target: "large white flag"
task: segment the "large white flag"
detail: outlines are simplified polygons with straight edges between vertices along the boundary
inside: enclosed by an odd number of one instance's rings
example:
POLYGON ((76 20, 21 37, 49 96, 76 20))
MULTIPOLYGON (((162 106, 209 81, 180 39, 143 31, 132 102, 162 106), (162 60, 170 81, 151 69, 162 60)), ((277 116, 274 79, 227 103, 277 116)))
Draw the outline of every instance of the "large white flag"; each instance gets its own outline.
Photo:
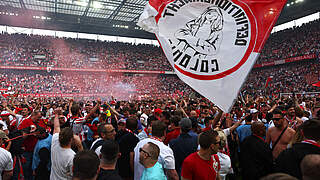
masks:
POLYGON ((233 104, 241 87, 254 64, 280 13, 287 0, 200 0, 177 0, 173 1, 155 0, 149 0, 144 10, 139 19, 138 25, 146 30, 155 34, 167 58, 174 69, 178 77, 198 92, 220 107, 223 111, 228 112, 233 104))

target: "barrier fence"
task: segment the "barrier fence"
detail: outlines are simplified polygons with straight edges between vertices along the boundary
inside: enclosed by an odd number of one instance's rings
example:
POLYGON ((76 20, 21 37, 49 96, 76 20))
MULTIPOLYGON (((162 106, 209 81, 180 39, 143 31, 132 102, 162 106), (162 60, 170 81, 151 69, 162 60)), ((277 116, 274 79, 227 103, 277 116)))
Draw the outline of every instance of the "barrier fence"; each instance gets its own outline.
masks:
MULTIPOLYGON (((50 67, 42 67, 22 66, 0 66, 0 69, 4 69, 25 70, 41 70, 50 72, 53 71, 75 71, 80 72, 78 71, 85 72, 95 72, 116 73, 131 73, 150 74, 174 74, 174 72, 170 71, 160 71, 140 70, 134 70, 114 69, 103 69, 83 68, 70 68, 50 67)), ((310 55, 305 55, 301 56, 288 58, 271 62, 268 62, 260 64, 256 64, 255 63, 254 68, 258 68, 262 67, 273 66, 287 63, 313 59, 317 58, 317 54, 308 54, 310 55)))

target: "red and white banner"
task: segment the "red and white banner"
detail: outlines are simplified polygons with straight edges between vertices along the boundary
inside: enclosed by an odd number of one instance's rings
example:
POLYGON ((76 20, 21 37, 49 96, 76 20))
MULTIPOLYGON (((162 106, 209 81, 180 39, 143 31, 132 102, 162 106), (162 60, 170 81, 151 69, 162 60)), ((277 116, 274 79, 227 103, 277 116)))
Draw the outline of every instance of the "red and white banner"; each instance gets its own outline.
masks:
POLYGON ((269 84, 269 83, 273 78, 273 76, 269 76, 266 81, 265 88, 267 88, 269 84))
POLYGON ((255 68, 270 66, 278 65, 288 63, 300 61, 304 60, 315 59, 317 57, 316 54, 307 54, 309 55, 305 55, 294 57, 290 57, 285 59, 273 61, 269 62, 267 62, 260 64, 255 64, 254 67, 255 68))
POLYGON ((150 0, 147 4, 139 19, 138 25, 148 31, 155 33, 167 58, 174 69, 179 78, 201 94, 217 105, 225 112, 229 112, 234 100, 247 76, 254 64, 282 9, 287 0, 188 0, 150 0))
POLYGON ((116 69, 98 69, 80 68, 68 68, 50 67, 51 66, 46 67, 42 67, 24 66, 0 66, 0 69, 5 69, 24 70, 40 70, 49 72, 54 71, 66 71, 71 72, 69 71, 84 72, 93 72, 112 73, 134 73, 153 74, 165 74, 168 72, 166 71, 160 71, 142 70, 134 70, 116 69))

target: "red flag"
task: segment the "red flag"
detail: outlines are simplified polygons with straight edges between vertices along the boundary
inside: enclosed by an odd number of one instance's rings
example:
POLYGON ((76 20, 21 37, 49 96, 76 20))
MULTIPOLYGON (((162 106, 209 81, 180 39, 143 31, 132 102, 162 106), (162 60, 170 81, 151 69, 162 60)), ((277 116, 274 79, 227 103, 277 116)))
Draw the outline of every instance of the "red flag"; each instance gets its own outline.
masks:
POLYGON ((273 76, 269 76, 266 81, 265 88, 267 88, 269 84, 269 83, 273 78, 273 76))
POLYGON ((314 85, 312 86, 320 87, 320 81, 311 85, 314 85))

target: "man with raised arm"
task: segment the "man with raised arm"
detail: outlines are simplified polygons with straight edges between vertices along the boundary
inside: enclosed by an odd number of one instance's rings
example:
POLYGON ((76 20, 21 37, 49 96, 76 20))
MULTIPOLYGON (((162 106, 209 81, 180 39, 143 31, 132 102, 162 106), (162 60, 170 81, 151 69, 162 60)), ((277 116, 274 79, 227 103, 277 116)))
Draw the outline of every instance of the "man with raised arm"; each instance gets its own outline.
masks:
POLYGON ((71 148, 72 141, 78 149, 78 150, 82 150, 82 145, 79 136, 74 135, 72 129, 68 127, 61 130, 60 131, 59 115, 63 114, 59 108, 54 111, 55 116, 54 121, 54 130, 52 138, 51 153, 51 163, 52 161, 50 179, 53 180, 71 180, 72 178, 72 172, 73 160, 75 153, 71 148))

